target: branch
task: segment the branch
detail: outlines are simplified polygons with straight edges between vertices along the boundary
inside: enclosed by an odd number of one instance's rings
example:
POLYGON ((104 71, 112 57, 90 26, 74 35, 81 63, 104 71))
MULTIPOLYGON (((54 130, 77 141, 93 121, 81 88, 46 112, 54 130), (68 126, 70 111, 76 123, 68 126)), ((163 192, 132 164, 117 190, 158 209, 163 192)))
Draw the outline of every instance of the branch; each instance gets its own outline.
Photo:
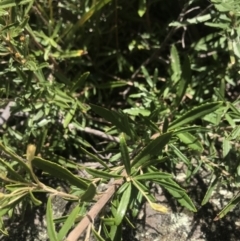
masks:
POLYGON ((89 225, 89 224, 93 222, 93 221, 107 203, 111 198, 120 186, 123 184, 124 180, 123 178, 119 180, 115 180, 114 182, 107 190, 97 202, 86 215, 79 223, 69 234, 66 240, 67 241, 77 241, 78 239, 89 225))

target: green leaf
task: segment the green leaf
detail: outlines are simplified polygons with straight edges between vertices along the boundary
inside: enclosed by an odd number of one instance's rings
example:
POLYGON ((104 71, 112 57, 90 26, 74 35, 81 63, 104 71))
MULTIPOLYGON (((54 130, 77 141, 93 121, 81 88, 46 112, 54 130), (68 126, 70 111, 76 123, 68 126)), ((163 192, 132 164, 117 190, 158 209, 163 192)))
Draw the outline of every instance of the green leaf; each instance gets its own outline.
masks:
POLYGON ((190 126, 186 127, 183 127, 176 130, 174 130, 174 134, 176 134, 188 132, 209 132, 210 130, 210 129, 205 127, 199 126, 190 126))
POLYGON ((90 157, 94 159, 95 161, 99 163, 107 169, 110 170, 106 163, 98 157, 95 155, 89 152, 85 149, 82 147, 80 147, 80 150, 86 154, 90 157))
POLYGON ((103 171, 95 169, 87 168, 84 169, 88 172, 88 173, 94 177, 103 178, 103 179, 118 178, 122 178, 122 176, 117 174, 109 173, 109 171, 103 171))
POLYGON ((72 93, 76 91, 78 89, 79 89, 84 86, 85 82, 88 77, 90 73, 91 72, 86 72, 80 76, 71 88, 70 91, 72 93))
POLYGON ((164 133, 164 134, 159 136, 155 139, 150 142, 147 146, 143 148, 137 156, 133 159, 132 166, 137 166, 139 165, 141 161, 145 161, 150 158, 150 156, 156 155, 162 152, 162 150, 166 144, 170 141, 172 134, 172 132, 168 132, 170 133, 164 133))
POLYGON ((112 0, 100 0, 96 2, 95 1, 92 7, 86 12, 81 16, 81 17, 75 24, 67 33, 67 37, 66 41, 68 42, 73 35, 78 29, 84 25, 84 23, 92 17, 92 15, 98 11, 108 3, 112 0))
MULTIPOLYGON (((196 208, 193 203, 189 196, 188 196, 185 191, 186 190, 182 191, 178 184, 171 179, 166 180, 168 181, 164 180, 158 181, 156 182, 158 183, 166 188, 169 193, 183 206, 187 208, 189 210, 195 212, 197 211, 196 208), (181 191, 178 190, 180 189, 181 191)), ((155 182, 157 181, 153 181, 155 182)))
POLYGON ((13 204, 10 206, 1 207, 0 212, 0 217, 4 216, 6 214, 13 208, 14 208, 14 204, 13 204))
POLYGON ((32 165, 42 170, 47 173, 51 174, 52 176, 60 178, 66 181, 69 181, 71 184, 76 186, 80 188, 81 189, 87 189, 89 184, 89 181, 82 178, 77 177, 70 172, 70 171, 63 167, 57 164, 43 159, 39 157, 35 157, 32 161, 32 165))
POLYGON ((176 101, 176 105, 179 106, 182 100, 182 99, 186 92, 188 85, 191 81, 191 68, 189 58, 190 57, 186 56, 184 62, 182 69, 182 75, 180 81, 179 81, 177 86, 176 101))
POLYGON ((148 187, 141 182, 140 183, 137 179, 136 181, 133 177, 133 183, 136 188, 140 191, 141 191, 142 194, 148 194, 150 192, 149 187, 148 187))
POLYGON ((131 167, 129 154, 125 138, 124 133, 121 133, 120 138, 120 148, 122 160, 123 163, 127 174, 130 175, 131 171, 131 167))
POLYGON ((160 133, 160 130, 158 126, 152 121, 147 117, 141 116, 139 116, 140 120, 147 126, 149 127, 147 128, 155 132, 160 133))
POLYGON ((30 197, 32 201, 34 204, 34 205, 38 206, 42 204, 42 202, 35 197, 32 192, 33 191, 29 191, 30 197))
POLYGON ((145 13, 147 9, 147 7, 146 0, 139 0, 138 13, 138 14, 141 18, 145 13))
MULTIPOLYGON (((93 228, 91 229, 95 238, 96 238, 96 240, 100 241, 104 241, 106 240, 102 238, 94 228, 93 224, 91 227, 93 228)), ((104 223, 105 223, 105 222, 104 221, 104 223)))
POLYGON ((222 143, 223 153, 223 158, 225 158, 228 154, 231 149, 231 142, 226 138, 224 138, 222 143))
POLYGON ((123 112, 128 114, 131 115, 136 116, 140 115, 145 116, 149 116, 151 114, 150 110, 146 109, 141 107, 142 108, 136 108, 124 109, 123 112))
POLYGON ((90 105, 94 112, 98 113, 97 114, 113 124, 114 125, 129 136, 132 137, 133 135, 133 131, 128 119, 128 116, 125 114, 114 111, 108 110, 105 108, 91 104, 90 105))
POLYGON ((240 118, 240 110, 233 105, 232 103, 228 102, 228 104, 231 110, 240 118))
POLYGON ((117 81, 111 81, 107 83, 97 84, 97 83, 95 84, 98 89, 109 89, 116 88, 124 86, 128 86, 130 84, 126 81, 124 80, 121 80, 117 81))
POLYGON ((169 161, 169 159, 166 155, 165 157, 159 157, 155 159, 152 159, 148 160, 145 162, 141 164, 141 168, 144 168, 152 166, 156 166, 157 165, 158 167, 158 164, 162 164, 164 162, 169 161))
POLYGON ((228 138, 230 140, 234 140, 238 137, 240 136, 240 126, 236 126, 231 132, 228 138))
POLYGON ((170 57, 171 55, 171 68, 173 73, 172 78, 174 82, 178 81, 182 73, 181 68, 179 56, 177 49, 176 49, 175 45, 172 45, 171 50, 170 57))
POLYGON ((222 116, 224 113, 226 109, 226 107, 220 107, 217 111, 210 113, 203 117, 203 121, 204 120, 211 123, 215 125, 220 125, 221 119, 222 121, 222 116))
POLYGON ((201 153, 203 152, 203 147, 201 143, 196 137, 191 134, 187 132, 183 133, 181 133, 177 134, 178 138, 191 149, 197 151, 201 153))
POLYGON ((20 0, 16 1, 12 0, 4 0, 0 2, 0 9, 14 7, 14 6, 26 4, 31 2, 34 0, 20 0))
MULTIPOLYGON (((12 151, 9 147, 5 147, 0 141, 0 149, 7 154, 21 165, 28 173, 32 176, 31 168, 28 166, 24 159, 19 156, 12 151)), ((7 170, 11 171, 10 169, 7 170)), ((18 178, 18 175, 17 176, 18 178)))
POLYGON ((97 191, 96 189, 96 185, 94 183, 90 183, 87 189, 84 193, 85 194, 81 195, 81 201, 88 202, 92 201, 94 197, 95 196, 97 191))
POLYGON ((46 217, 47 227, 47 231, 48 237, 50 241, 59 241, 57 237, 57 233, 56 233, 54 224, 53 219, 53 215, 52 215, 53 213, 51 199, 52 198, 51 195, 48 199, 47 206, 46 217))
MULTIPOLYGON (((23 182, 26 182, 26 180, 13 169, 11 165, 9 165, 9 160, 8 162, 3 160, 3 159, 0 158, 0 163, 5 167, 8 174, 8 176, 9 174, 11 178, 15 178, 13 179, 19 181, 23 182)), ((1 179, 1 174, 0 177, 1 179)))
POLYGON ((151 78, 147 70, 144 66, 141 66, 141 69, 145 79, 146 79, 147 82, 150 87, 151 88, 155 87, 154 86, 153 80, 151 78))
POLYGON ((184 193, 186 191, 182 188, 175 182, 171 179, 165 180, 154 179, 153 181, 164 187, 164 188, 173 190, 180 193, 184 193))
POLYGON ((117 241, 121 241, 122 239, 122 226, 121 224, 117 226, 115 225, 110 227, 110 231, 109 236, 110 240, 117 241))
POLYGON ((55 87, 54 90, 54 101, 61 101, 67 103, 72 103, 74 100, 72 96, 68 96, 70 95, 66 93, 59 88, 57 87, 55 87))
POLYGON ((131 201, 129 205, 129 208, 131 211, 133 218, 136 218, 139 213, 141 209, 141 207, 140 209, 142 203, 143 197, 142 193, 135 188, 133 188, 132 193, 133 191, 131 201))
POLYGON ((170 130, 180 127, 206 115, 215 111, 223 105, 223 102, 211 102, 213 103, 209 103, 203 104, 187 112, 171 123, 170 122, 169 129, 170 130))
POLYGON ((12 192, 16 190, 18 190, 22 189, 22 190, 24 189, 29 190, 28 185, 24 183, 12 183, 14 184, 9 184, 5 185, 6 190, 8 190, 12 192))
POLYGON ((175 145, 171 144, 169 144, 170 147, 173 151, 180 159, 180 160, 184 162, 187 166, 190 165, 190 160, 178 149, 175 145))
POLYGON ((208 189, 203 199, 201 204, 202 206, 206 204, 209 200, 211 196, 212 193, 217 185, 218 181, 218 178, 216 178, 208 185, 208 189))
POLYGON ((3 235, 8 236, 9 235, 8 231, 5 227, 4 223, 5 223, 1 217, 0 219, 0 231, 3 235))
POLYGON ((134 179, 137 180, 150 180, 152 181, 154 179, 162 179, 171 178, 172 176, 171 174, 162 172, 158 171, 160 172, 155 172, 147 173, 136 176, 134 176, 134 179))
POLYGON ((230 211, 236 207, 236 206, 240 201, 240 193, 237 194, 237 195, 232 198, 229 202, 214 219, 214 221, 216 221, 222 218, 230 211))
POLYGON ((198 24, 202 22, 205 22, 211 19, 211 14, 206 14, 204 15, 200 15, 202 16, 195 17, 191 19, 187 19, 186 22, 192 24, 198 24))
POLYGON ((124 182, 119 188, 116 193, 118 195, 122 194, 127 188, 129 183, 128 182, 124 182))
POLYGON ((76 101, 70 108, 64 119, 63 126, 65 128, 68 126, 72 119, 75 114, 75 113, 77 109, 77 107, 78 105, 76 101))
MULTIPOLYGON (((77 50, 68 51, 64 52, 60 52, 52 53, 51 55, 56 58, 64 59, 69 58, 79 57, 87 53, 85 52, 87 51, 81 50, 83 49, 79 49, 77 50)), ((50 38, 50 43, 53 45, 57 44, 51 39, 50 38)))
POLYGON ((109 226, 114 226, 115 225, 115 221, 113 217, 109 218, 102 218, 101 216, 101 220, 105 223, 103 224, 109 226))
POLYGON ((69 230, 70 230, 74 223, 80 211, 81 208, 78 204, 71 212, 68 216, 62 227, 59 232, 58 231, 57 237, 59 241, 63 240, 63 239, 67 234, 69 230))
POLYGON ((129 184, 125 191, 124 192, 121 198, 119 205, 118 205, 116 214, 114 218, 115 222, 115 223, 118 227, 122 221, 126 213, 129 203, 131 195, 132 185, 131 187, 131 182, 127 183, 129 184))

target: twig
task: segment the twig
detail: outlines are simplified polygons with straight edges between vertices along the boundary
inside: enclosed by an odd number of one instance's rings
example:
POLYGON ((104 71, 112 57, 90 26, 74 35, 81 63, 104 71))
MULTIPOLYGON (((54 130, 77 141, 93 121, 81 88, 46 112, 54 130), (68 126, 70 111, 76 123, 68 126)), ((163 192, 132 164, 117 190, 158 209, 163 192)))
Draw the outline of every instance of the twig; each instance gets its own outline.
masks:
POLYGON ((88 127, 84 127, 86 128, 82 129, 82 131, 98 136, 104 139, 105 139, 119 143, 120 142, 118 137, 116 137, 106 134, 103 132, 98 130, 92 129, 88 127))
POLYGON ((77 241, 78 239, 82 234, 88 226, 89 224, 93 222, 93 221, 107 203, 111 198, 114 194, 118 188, 118 187, 122 185, 124 181, 123 177, 122 179, 114 181, 114 182, 107 190, 92 208, 87 214, 79 223, 69 234, 66 240, 67 241, 77 241))

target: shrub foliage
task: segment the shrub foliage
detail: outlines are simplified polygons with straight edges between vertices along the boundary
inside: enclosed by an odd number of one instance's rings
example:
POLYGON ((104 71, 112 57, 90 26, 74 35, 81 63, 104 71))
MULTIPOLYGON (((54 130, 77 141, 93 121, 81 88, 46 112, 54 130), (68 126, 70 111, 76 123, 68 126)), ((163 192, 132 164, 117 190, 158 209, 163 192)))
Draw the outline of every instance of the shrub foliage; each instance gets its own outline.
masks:
MULTIPOLYGON (((122 227, 127 223, 134 228, 133 220, 137 215, 143 201, 147 201, 155 211, 166 213, 168 208, 157 203, 151 188, 153 184, 159 185, 173 196, 179 204, 193 212, 198 212, 194 202, 187 192, 187 186, 198 172, 204 167, 212 176, 201 206, 208 202, 217 186, 226 185, 237 187, 240 180, 239 149, 240 127, 238 66, 240 55, 239 0, 219 0, 203 1, 193 0, 179 1, 173 0, 164 2, 160 0, 116 1, 107 0, 83 1, 8 0, 0 2, 0 53, 1 57, 0 102, 1 107, 0 126, 0 177, 1 181, 0 230, 3 235, 9 235, 11 229, 6 220, 13 220, 28 206, 46 205, 47 232, 50 240, 76 240, 90 223, 87 215, 92 223, 101 210, 99 225, 101 232, 92 224, 92 232, 97 240, 121 240, 122 227), (66 216, 56 220, 52 208, 52 196, 58 196, 74 204, 74 209, 66 216), (180 162, 187 179, 184 185, 180 186, 175 179, 176 167, 180 162), (99 187, 103 185, 107 188, 100 194, 99 187), (110 209, 103 209, 107 204, 110 209)), ((222 218, 239 202, 238 192, 219 213, 214 220, 222 218)))

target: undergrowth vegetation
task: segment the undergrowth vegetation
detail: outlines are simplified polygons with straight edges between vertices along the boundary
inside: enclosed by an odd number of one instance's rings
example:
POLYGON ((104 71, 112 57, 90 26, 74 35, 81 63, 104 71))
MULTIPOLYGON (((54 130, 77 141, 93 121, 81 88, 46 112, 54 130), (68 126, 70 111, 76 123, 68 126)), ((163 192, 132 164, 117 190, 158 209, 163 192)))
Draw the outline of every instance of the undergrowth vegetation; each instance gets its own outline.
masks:
MULTIPOLYGON (((158 185, 172 195, 180 205, 193 212, 197 212, 196 205, 187 191, 188 185, 201 168, 208 169, 211 176, 207 191, 201 205, 206 205, 216 187, 222 186, 239 187, 240 177, 239 140, 240 134, 239 72, 240 46, 239 17, 240 9, 238 0, 221 0, 201 1, 195 0, 175 1, 148 0, 128 1, 99 0, 95 1, 9 0, 0 2, 0 53, 1 57, 0 78, 0 150, 0 177, 1 181, 0 206, 0 229, 3 235, 11 235, 11 223, 28 209, 40 205, 46 207, 47 233, 50 241, 62 240, 75 241, 89 227, 97 240, 121 240, 124 224, 134 228, 134 221, 143 202, 147 201, 154 210, 167 213, 167 208, 155 201, 152 185, 158 185), (63 217, 54 218, 52 196, 58 196, 74 204, 73 210, 63 217), (180 162, 185 166, 182 170, 186 177, 184 186, 179 185, 175 179, 176 167, 180 162), (102 184, 106 187, 104 191, 98 191, 102 184), (96 215, 100 221, 94 226, 96 215)), ((240 197, 237 193, 214 219, 218 220, 226 215, 240 201, 240 197)))

